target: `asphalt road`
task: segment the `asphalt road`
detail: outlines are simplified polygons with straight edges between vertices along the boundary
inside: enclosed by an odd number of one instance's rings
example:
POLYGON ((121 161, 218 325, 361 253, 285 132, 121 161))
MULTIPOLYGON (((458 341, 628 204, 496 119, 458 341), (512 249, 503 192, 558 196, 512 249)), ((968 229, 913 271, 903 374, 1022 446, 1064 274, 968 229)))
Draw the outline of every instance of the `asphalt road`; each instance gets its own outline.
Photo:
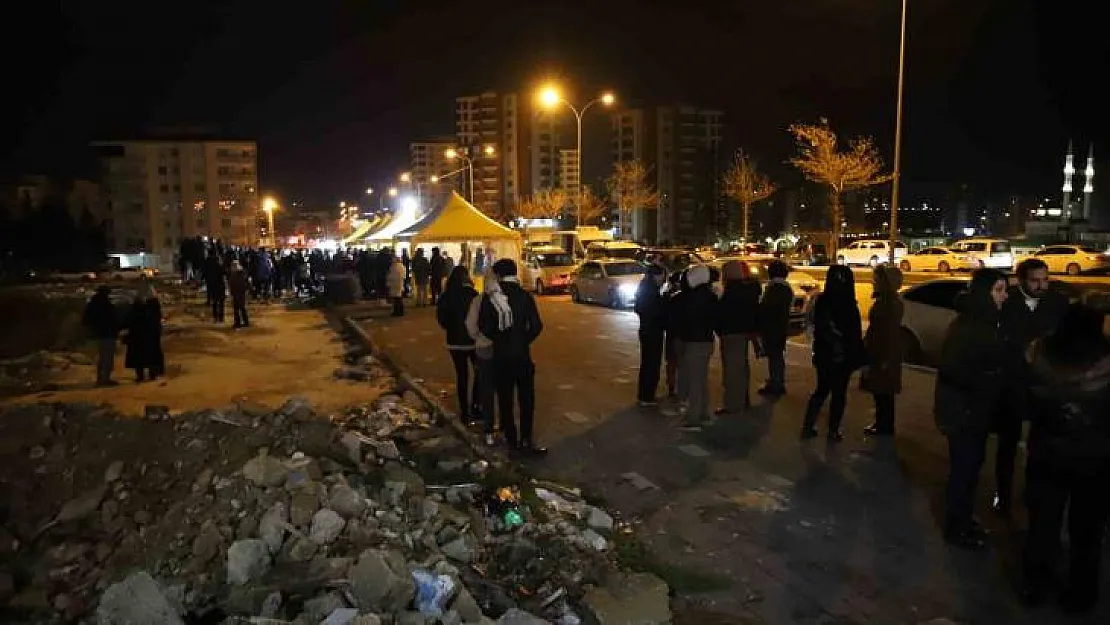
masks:
MULTIPOLYGON (((1010 588, 1022 532, 990 519, 985 510, 993 486, 991 470, 984 470, 980 502, 983 518, 996 531, 993 549, 981 555, 950 551, 940 539, 936 528, 946 471, 946 449, 932 419, 932 373, 907 368, 898 408, 898 437, 893 441, 871 441, 860 433, 872 418, 871 400, 852 386, 844 427, 848 440, 838 445, 797 439, 805 403, 815 381, 806 346, 796 338, 787 349, 789 394, 776 404, 761 403, 744 415, 721 417, 703 433, 685 433, 676 427, 679 419, 673 407, 645 410, 634 405, 638 363, 637 320, 633 313, 571 303, 565 295, 539 299, 545 330, 535 345, 538 438, 552 453, 532 466, 539 475, 581 484, 629 519, 658 555, 676 566, 726 578, 728 590, 686 589, 679 594, 741 623, 917 623, 944 616, 960 623, 1066 623, 1050 609, 1027 613, 1018 605, 1010 588), (647 479, 651 486, 631 482, 630 472, 647 479)), ((453 372, 431 309, 412 309, 404 319, 390 319, 377 309, 362 314, 364 325, 398 362, 441 393, 447 406, 454 405, 453 372)), ((1093 622, 1110 622, 1110 583, 1104 583, 1104 608, 1093 622)), ((714 402, 719 401, 719 369, 716 355, 710 372, 714 402)), ((766 375, 762 361, 754 365, 753 384, 760 384, 766 375)))

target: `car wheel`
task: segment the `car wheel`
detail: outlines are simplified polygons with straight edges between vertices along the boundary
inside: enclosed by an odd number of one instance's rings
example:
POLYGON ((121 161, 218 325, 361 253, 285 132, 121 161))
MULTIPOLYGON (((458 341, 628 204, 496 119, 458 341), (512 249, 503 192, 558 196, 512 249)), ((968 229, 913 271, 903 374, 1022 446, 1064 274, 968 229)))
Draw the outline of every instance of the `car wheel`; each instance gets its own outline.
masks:
POLYGON ((902 333, 902 358, 903 362, 911 364, 923 364, 923 356, 920 344, 915 335, 904 326, 901 331, 902 333))
POLYGON ((911 270, 911 266, 909 262, 904 260, 900 262, 900 270, 903 272, 910 272, 911 270))
POLYGON ((1067 264, 1066 271, 1067 275, 1072 276, 1079 276, 1081 273, 1081 268, 1078 264, 1074 263, 1067 264))
POLYGON ((946 261, 940 261, 938 264, 938 271, 947 273, 951 271, 950 266, 946 261))
POLYGON ((845 257, 841 255, 837 257, 837 264, 842 265, 847 265, 845 257))
POLYGON ((545 295, 544 285, 542 280, 537 280, 535 286, 535 293, 538 295, 545 295))

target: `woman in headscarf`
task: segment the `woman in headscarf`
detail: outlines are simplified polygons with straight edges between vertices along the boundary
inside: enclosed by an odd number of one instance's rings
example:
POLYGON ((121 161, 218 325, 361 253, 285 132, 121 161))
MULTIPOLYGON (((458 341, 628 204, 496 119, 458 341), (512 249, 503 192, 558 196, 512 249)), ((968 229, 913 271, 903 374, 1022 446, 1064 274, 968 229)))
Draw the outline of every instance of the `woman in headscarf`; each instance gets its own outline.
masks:
POLYGON ((957 297, 956 304, 958 315, 950 324, 943 342, 935 387, 934 413, 937 426, 947 438, 949 451, 949 474, 946 495, 946 517, 944 537, 949 544, 968 549, 984 547, 983 532, 974 519, 973 510, 979 474, 985 455, 987 438, 993 414, 1001 399, 1002 373, 1007 360, 1004 339, 1000 326, 1000 309, 1007 296, 1007 281, 1004 274, 991 268, 974 271, 968 290, 957 297))
POLYGON ((852 373, 864 363, 861 319, 855 294, 854 278, 850 267, 834 264, 828 269, 824 288, 813 307, 813 353, 812 360, 817 376, 817 384, 809 400, 801 433, 802 440, 818 436, 816 426, 817 415, 831 394, 827 438, 831 443, 844 440, 840 428, 845 408, 847 389, 852 373))
POLYGON ((728 261, 722 268, 722 294, 718 308, 715 329, 720 338, 722 367, 723 405, 717 414, 736 414, 748 409, 751 405, 750 396, 751 375, 750 360, 750 346, 758 335, 757 313, 762 289, 758 281, 752 279, 749 265, 742 261, 728 261))
POLYGON ((710 271, 707 266, 699 264, 689 268, 686 273, 686 282, 690 286, 681 293, 675 303, 675 330, 682 346, 679 366, 680 384, 686 387, 686 411, 683 426, 689 429, 700 429, 709 419, 709 407, 708 370, 714 342, 714 324, 718 299, 712 288, 710 271))
POLYGON ((869 326, 864 338, 867 354, 867 364, 861 376, 861 387, 872 394, 875 407, 875 421, 863 431, 872 436, 889 436, 894 434, 895 408, 895 397, 901 390, 903 341, 902 320, 904 307, 898 291, 902 283, 902 275, 899 269, 891 266, 880 265, 874 268, 872 283, 874 301, 869 312, 869 326))
POLYGON ((478 398, 477 377, 475 375, 473 392, 469 394, 470 368, 475 359, 475 341, 470 335, 466 326, 466 320, 470 305, 477 295, 466 268, 460 265, 454 268, 448 276, 444 290, 437 303, 437 321, 446 334, 447 349, 450 353, 456 376, 456 385, 460 419, 466 427, 472 424, 478 419, 473 401, 478 398))
POLYGON ((494 407, 495 385, 493 366, 493 343, 489 338, 482 334, 478 324, 481 305, 485 297, 502 296, 498 279, 490 267, 483 273, 483 292, 470 300, 465 321, 467 332, 474 342, 474 352, 475 380, 473 404, 476 408, 476 414, 482 416, 485 441, 488 446, 495 445, 494 430, 494 407))
POLYGON ((125 367, 135 370, 137 383, 147 379, 154 380, 165 372, 164 356, 161 344, 162 332, 162 310, 156 293, 149 281, 144 277, 141 281, 129 314, 127 326, 127 350, 125 360, 125 367))

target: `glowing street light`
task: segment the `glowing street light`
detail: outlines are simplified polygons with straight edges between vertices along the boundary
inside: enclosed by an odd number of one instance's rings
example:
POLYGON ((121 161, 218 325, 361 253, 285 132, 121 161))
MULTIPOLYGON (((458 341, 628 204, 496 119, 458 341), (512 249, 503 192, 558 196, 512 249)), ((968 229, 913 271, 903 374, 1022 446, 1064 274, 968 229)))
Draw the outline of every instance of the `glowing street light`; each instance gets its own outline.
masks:
POLYGON ((400 182, 405 183, 409 183, 413 180, 410 172, 402 172, 399 177, 400 182))
POLYGON ((388 190, 388 195, 391 197, 396 197, 398 194, 398 189, 395 187, 390 187, 388 190))
POLYGON ((367 187, 365 191, 366 194, 368 195, 372 195, 373 193, 373 188, 371 187, 367 187))
POLYGON ((599 103, 605 106, 612 106, 616 101, 615 94, 606 91, 596 98, 588 102, 580 108, 576 107, 562 97, 561 93, 555 85, 548 85, 540 90, 538 97, 541 104, 549 109, 556 108, 560 103, 565 105, 575 114, 577 125, 577 143, 576 154, 578 162, 577 195, 576 205, 577 209, 576 222, 581 226, 582 170, 582 122, 583 116, 590 107, 599 103))
POLYGON ((267 216, 268 236, 270 248, 275 246, 274 219, 273 213, 277 209, 278 204, 274 198, 267 196, 269 197, 264 198, 262 207, 267 216))
MULTIPOLYGON (((473 162, 469 154, 469 148, 464 148, 461 150, 454 148, 448 148, 444 153, 445 158, 451 160, 458 159, 462 159, 468 172, 470 190, 469 199, 472 204, 474 201, 474 183, 473 162)), ((495 146, 488 144, 482 148, 482 153, 487 157, 493 157, 496 153, 495 146)))
POLYGON ((429 179, 429 183, 435 184, 439 182, 439 176, 435 175, 431 175, 429 179))

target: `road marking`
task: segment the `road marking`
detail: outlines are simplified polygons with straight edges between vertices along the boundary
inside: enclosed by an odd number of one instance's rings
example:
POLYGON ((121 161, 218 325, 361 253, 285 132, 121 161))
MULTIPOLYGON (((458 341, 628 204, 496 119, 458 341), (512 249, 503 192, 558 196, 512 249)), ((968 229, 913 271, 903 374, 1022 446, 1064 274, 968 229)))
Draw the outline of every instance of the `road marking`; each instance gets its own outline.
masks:
POLYGON ((578 423, 580 424, 587 423, 590 421, 588 417, 578 412, 568 412, 564 413, 565 418, 566 418, 574 423, 578 423))
POLYGON ((679 450, 689 456, 694 457, 701 458, 710 456, 710 452, 694 444, 687 444, 678 447, 679 450))

